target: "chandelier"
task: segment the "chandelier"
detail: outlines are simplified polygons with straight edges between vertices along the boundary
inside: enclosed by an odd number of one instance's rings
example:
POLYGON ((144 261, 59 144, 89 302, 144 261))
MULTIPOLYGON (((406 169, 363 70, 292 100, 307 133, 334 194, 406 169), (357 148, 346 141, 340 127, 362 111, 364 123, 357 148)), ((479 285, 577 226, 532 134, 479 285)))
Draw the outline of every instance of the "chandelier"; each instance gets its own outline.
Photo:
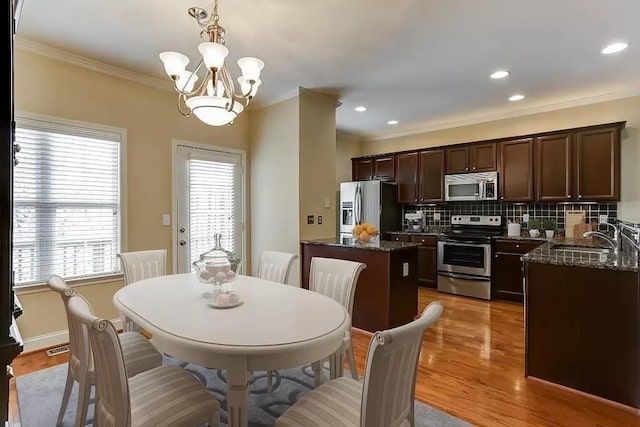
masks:
POLYGON ((199 44, 198 49, 202 57, 193 72, 185 69, 190 60, 186 55, 176 52, 164 52, 159 55, 169 76, 175 83, 175 88, 178 93, 178 111, 185 117, 195 114, 204 123, 214 126, 230 125, 249 103, 256 93, 261 83, 260 73, 265 64, 260 60, 252 57, 241 57, 237 62, 242 74, 237 80, 239 84, 239 94, 236 90, 232 77, 225 64, 225 59, 229 53, 224 40, 225 29, 219 25, 218 0, 214 0, 214 7, 210 14, 198 7, 188 9, 189 15, 195 19, 201 28, 200 36, 207 41, 199 44), (197 87, 198 73, 201 68, 206 69, 206 74, 197 87))

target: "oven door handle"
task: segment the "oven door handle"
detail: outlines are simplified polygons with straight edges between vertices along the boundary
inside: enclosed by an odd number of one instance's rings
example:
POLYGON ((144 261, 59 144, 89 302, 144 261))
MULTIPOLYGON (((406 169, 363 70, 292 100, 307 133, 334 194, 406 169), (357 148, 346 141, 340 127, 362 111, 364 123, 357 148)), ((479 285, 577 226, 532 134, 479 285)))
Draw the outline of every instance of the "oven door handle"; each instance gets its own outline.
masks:
POLYGON ((476 276, 464 275, 455 273, 447 272, 440 272, 439 270, 438 275, 439 275, 453 278, 466 280, 485 281, 490 281, 490 278, 486 277, 476 276))
POLYGON ((476 241, 456 240, 448 240, 444 239, 446 240, 439 240, 444 244, 446 244, 454 246, 464 246, 471 245, 481 247, 490 246, 490 243, 481 243, 476 241))

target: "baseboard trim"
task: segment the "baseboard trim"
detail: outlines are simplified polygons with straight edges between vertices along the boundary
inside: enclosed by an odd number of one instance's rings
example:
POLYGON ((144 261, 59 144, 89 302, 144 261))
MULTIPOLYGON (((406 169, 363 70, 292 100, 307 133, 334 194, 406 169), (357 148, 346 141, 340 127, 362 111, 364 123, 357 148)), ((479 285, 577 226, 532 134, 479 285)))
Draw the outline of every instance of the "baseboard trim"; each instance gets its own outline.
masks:
MULTIPOLYGON (((55 332, 24 339, 23 346, 23 354, 41 350, 64 344, 69 343, 69 335, 68 330, 63 330, 55 332)), ((122 321, 119 317, 118 319, 111 319, 111 321, 118 330, 122 329, 122 321)))

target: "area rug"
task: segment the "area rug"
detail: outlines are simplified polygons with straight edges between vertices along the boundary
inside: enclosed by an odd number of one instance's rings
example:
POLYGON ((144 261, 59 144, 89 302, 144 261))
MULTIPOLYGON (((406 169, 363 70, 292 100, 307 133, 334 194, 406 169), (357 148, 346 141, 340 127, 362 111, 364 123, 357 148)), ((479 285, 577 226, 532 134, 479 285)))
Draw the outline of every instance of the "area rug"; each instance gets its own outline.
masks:
MULTIPOLYGON (((273 426, 276 418, 295 402, 303 394, 313 389, 314 379, 312 369, 308 366, 300 368, 276 371, 273 381, 273 393, 267 391, 266 372, 255 372, 251 382, 249 408, 249 427, 273 426)), ((65 384, 67 365, 64 364, 15 378, 22 427, 47 427, 55 425, 65 384)), ((187 363, 165 356, 164 364, 181 366, 199 379, 215 396, 221 404, 221 425, 227 425, 226 379, 224 370, 210 369, 187 363)), ((415 407, 416 426, 447 427, 470 426, 466 422, 417 401, 415 407)), ((73 391, 64 419, 64 426, 73 426, 74 422, 77 402, 77 384, 73 391)), ((88 425, 92 425, 93 411, 93 398, 89 407, 88 425)))

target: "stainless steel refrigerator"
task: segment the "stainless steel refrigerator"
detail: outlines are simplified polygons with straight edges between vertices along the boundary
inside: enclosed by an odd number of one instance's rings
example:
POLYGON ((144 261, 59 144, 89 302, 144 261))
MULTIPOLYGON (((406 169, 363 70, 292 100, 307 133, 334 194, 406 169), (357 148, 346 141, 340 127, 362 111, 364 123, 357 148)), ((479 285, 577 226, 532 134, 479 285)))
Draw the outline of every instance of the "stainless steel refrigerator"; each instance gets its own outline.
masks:
POLYGON ((352 238, 352 231, 355 225, 367 222, 379 230, 381 239, 387 239, 384 233, 401 230, 402 226, 401 215, 401 207, 396 204, 396 184, 376 180, 366 181, 345 182, 340 184, 340 191, 339 232, 341 238, 352 238))

